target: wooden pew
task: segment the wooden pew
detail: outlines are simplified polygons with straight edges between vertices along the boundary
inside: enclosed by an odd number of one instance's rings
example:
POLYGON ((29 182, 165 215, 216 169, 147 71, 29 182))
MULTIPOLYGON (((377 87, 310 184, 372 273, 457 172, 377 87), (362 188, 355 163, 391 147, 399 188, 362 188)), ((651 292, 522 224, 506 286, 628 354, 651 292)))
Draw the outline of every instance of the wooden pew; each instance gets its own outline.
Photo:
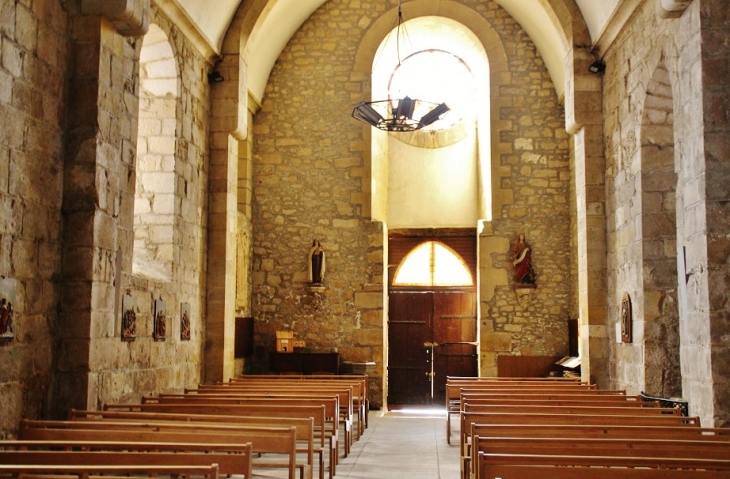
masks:
MULTIPOLYGON (((717 460, 730 459, 730 442, 701 440, 697 441, 685 439, 633 438, 577 438, 485 437, 477 436, 473 448, 486 455, 497 454, 517 454, 551 456, 578 456, 636 458, 662 460, 666 458, 676 458, 717 460)), ((474 477, 480 477, 479 468, 483 463, 475 461, 474 477)), ((603 460, 597 460, 598 465, 603 460)), ((730 460, 727 465, 730 469, 730 460)), ((606 464, 612 464, 609 460, 606 464)))
MULTIPOLYGON (((0 450, 0 465, 11 466, 17 470, 29 470, 33 466, 53 467, 51 472, 57 472, 65 466, 71 471, 78 470, 81 466, 85 466, 93 471, 100 471, 111 466, 117 466, 117 473, 122 474, 126 471, 152 471, 155 467, 170 471, 177 468, 188 469, 192 466, 202 467, 211 472, 209 468, 220 460, 228 464, 232 469, 234 463, 238 462, 237 470, 242 470, 249 461, 249 457, 242 454, 235 454, 208 452, 165 452, 149 451, 145 452, 129 451, 47 450, 0 450)), ((6 471, 13 470, 6 467, 6 471)), ((215 469, 219 472, 217 465, 215 469)))
MULTIPOLYGON (((306 381, 307 384, 343 384, 353 387, 353 394, 358 420, 358 434, 362 435, 367 427, 369 408, 369 401, 368 397, 369 387, 368 375, 247 375, 230 379, 228 383, 217 383, 217 385, 226 384, 232 385, 243 384, 253 382, 270 381, 291 383, 306 381)), ((215 386, 213 385, 201 385, 200 387, 215 386)))
POLYGON ((127 464, 123 465, 108 465, 102 464, 86 465, 54 463, 50 464, 15 464, 9 465, 0 463, 0 477, 6 477, 34 479, 47 479, 52 473, 54 478, 71 478, 76 477, 80 479, 115 479, 129 476, 162 478, 189 479, 193 477, 197 479, 217 479, 219 475, 218 464, 212 464, 208 466, 190 465, 164 465, 160 466, 127 464))
POLYGON ((529 455, 511 455, 486 454, 482 452, 479 455, 479 479, 511 478, 528 479, 658 479, 730 479, 730 461, 720 460, 706 460, 664 459, 660 462, 652 458, 600 458, 588 457, 576 458, 572 456, 552 456, 549 460, 551 464, 539 464, 546 459, 529 455), (562 467, 557 467, 555 463, 562 467))
MULTIPOLYGON (((726 442, 730 445, 730 429, 674 426, 635 426, 622 424, 618 425, 539 424, 538 424, 471 424, 471 444, 476 444, 480 437, 503 438, 546 438, 560 442, 578 442, 586 438, 591 439, 648 439, 726 442)), ((469 470, 469 465, 474 459, 472 450, 468 450, 462 460, 462 471, 469 470)))
POLYGON ((601 426, 606 425, 664 426, 677 426, 699 427, 699 417, 685 417, 677 415, 636 415, 629 413, 622 415, 608 415, 602 416, 594 414, 579 414, 520 412, 499 413, 491 412, 467 412, 461 413, 460 450, 461 457, 465 458, 469 457, 472 424, 533 424, 556 425, 568 424, 601 426))
POLYGON ((464 392, 477 393, 479 392, 504 395, 517 394, 538 394, 542 395, 553 394, 600 394, 610 395, 614 394, 625 395, 625 391, 605 390, 599 390, 593 385, 588 385, 576 382, 567 381, 561 382, 552 380, 548 381, 501 381, 487 380, 483 378, 475 380, 453 380, 446 383, 446 425, 447 443, 450 444, 451 428, 451 418, 459 413, 461 406, 460 396, 464 392))
POLYGON ((338 460, 338 416, 335 412, 335 421, 328 417, 328 412, 324 404, 296 405, 287 404, 283 405, 273 401, 267 401, 262 403, 236 404, 213 404, 201 403, 163 404, 158 403, 136 404, 108 404, 103 407, 104 412, 146 412, 200 415, 235 416, 307 417, 313 417, 315 421, 315 432, 323 436, 328 444, 330 470, 335 474, 338 460), (324 428, 317 430, 319 418, 324 413, 324 428))
MULTIPOLYGON (((182 395, 175 397, 168 396, 153 398, 143 398, 143 402, 135 407, 143 407, 155 404, 162 405, 191 405, 214 406, 239 405, 272 405, 283 408, 298 406, 324 406, 327 423, 332 435, 335 439, 336 449, 339 450, 339 438, 340 416, 339 399, 338 395, 328 396, 305 396, 301 397, 291 396, 264 396, 254 395, 238 397, 219 397, 215 398, 192 395, 182 395)), ((130 405, 105 405, 105 409, 112 410, 122 410, 130 405)), ((350 449, 347 440, 343 442, 343 457, 347 457, 350 449)), ((349 430, 346 424, 344 429, 349 430)))
MULTIPOLYGON (((610 407, 635 408, 659 408, 659 402, 628 401, 623 400, 619 397, 608 399, 602 396, 578 396, 572 397, 568 396, 560 398, 550 397, 545 398, 532 396, 532 399, 515 398, 501 399, 486 398, 469 395, 462 395, 462 404, 469 404, 473 406, 510 406, 514 407, 519 406, 554 406, 558 407, 581 406, 610 407)), ((677 414, 682 413, 678 409, 677 414)))
POLYGON ((624 426, 628 425, 640 427, 653 426, 699 428, 700 420, 696 417, 685 417, 677 415, 608 415, 602 416, 594 414, 530 413, 512 412, 508 413, 480 412, 462 412, 461 417, 460 446, 460 455, 462 459, 461 469, 464 474, 475 466, 471 458, 477 453, 471 446, 473 429, 485 425, 544 425, 550 427, 556 427, 564 425, 574 425, 603 427, 610 426, 624 426))
MULTIPOLYGON (((197 455, 209 453, 208 460, 201 462, 197 459, 188 463, 194 465, 202 464, 206 465, 212 461, 217 461, 218 470, 220 474, 231 475, 231 474, 242 475, 247 479, 252 477, 251 469, 252 451, 251 443, 212 443, 204 444, 188 442, 151 442, 129 441, 91 440, 6 440, 0 441, 0 451, 8 452, 19 451, 93 451, 121 453, 132 452, 147 453, 154 452, 175 453, 180 455, 176 461, 168 464, 187 464, 185 454, 193 453, 197 455)), ((162 460, 158 461, 153 457, 151 464, 165 464, 162 460)), ((19 455, 17 459, 23 463, 23 458, 19 455)))
POLYGON ((286 387, 277 387, 271 384, 253 384, 245 386, 237 385, 210 388, 186 389, 185 394, 168 394, 162 393, 157 396, 143 398, 143 402, 154 401, 158 398, 204 397, 217 399, 246 397, 255 398, 311 398, 338 396, 340 416, 342 420, 347 447, 346 456, 353 441, 352 431, 354 427, 353 411, 354 403, 352 386, 332 385, 321 386, 317 385, 310 386, 298 384, 293 386, 286 383, 286 387))
MULTIPOLYGON (((312 464, 297 463, 295 428, 272 428, 186 422, 124 422, 102 421, 41 421, 21 420, 19 437, 27 441, 54 441, 58 444, 87 442, 106 443, 105 439, 122 443, 128 448, 133 449, 136 444, 144 444, 147 449, 163 449, 164 443, 182 443, 192 450, 199 451, 229 452, 220 446, 213 447, 216 443, 248 447, 250 466, 287 469, 290 479, 296 479, 296 470, 300 470, 300 479, 311 479, 312 464), (256 454, 280 454, 286 456, 286 461, 250 461, 252 452, 256 454)), ((223 462, 219 462, 221 473, 230 474, 244 474, 232 470, 223 462)))
MULTIPOLYGON (((103 411, 88 411, 72 409, 69 414, 69 419, 81 422, 88 421, 96 422, 101 421, 147 422, 152 423, 159 421, 190 422, 209 424, 220 424, 235 427, 236 425, 249 426, 278 427, 295 427, 297 442, 303 443, 305 447, 298 447, 297 452, 304 452, 308 458, 308 463, 313 463, 313 456, 316 455, 320 479, 324 479, 324 469, 325 439, 322 434, 315 438, 314 429, 315 421, 313 417, 285 417, 238 415, 233 416, 219 415, 185 414, 138 412, 103 411)), ((324 427, 324 408, 322 407, 317 423, 320 429, 324 427)), ((331 479, 334 472, 330 466, 329 474, 331 479)))
POLYGON ((201 385, 195 390, 186 390, 186 392, 196 392, 201 393, 211 391, 219 392, 224 391, 238 391, 243 392, 264 390, 281 392, 298 391, 311 392, 309 393, 339 391, 344 388, 349 391, 350 400, 346 403, 344 395, 339 399, 343 414, 348 417, 353 426, 356 441, 364 431, 366 414, 365 408, 366 400, 365 382, 361 380, 356 381, 350 380, 322 380, 310 379, 305 381, 298 379, 289 380, 255 379, 248 377, 248 379, 242 379, 225 383, 220 383, 209 385, 201 385))

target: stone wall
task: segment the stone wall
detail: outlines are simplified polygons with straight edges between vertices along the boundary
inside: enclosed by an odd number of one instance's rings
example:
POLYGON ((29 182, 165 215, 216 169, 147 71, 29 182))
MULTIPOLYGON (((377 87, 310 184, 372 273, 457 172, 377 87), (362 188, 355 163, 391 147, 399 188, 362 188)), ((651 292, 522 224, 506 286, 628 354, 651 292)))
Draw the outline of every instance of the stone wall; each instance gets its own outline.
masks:
POLYGON ((54 360, 54 340, 59 290, 56 281, 59 273, 61 232, 60 211, 62 188, 64 121, 66 114, 65 80, 70 63, 67 36, 67 15, 57 0, 43 0, 32 2, 1 2, 0 7, 0 138, 0 277, 15 281, 15 299, 14 340, 0 344, 0 438, 5 438, 15 430, 19 417, 38 417, 44 408, 54 360))
POLYGON ((173 212, 171 279, 167 281, 132 275, 134 204, 139 80, 138 61, 141 38, 123 36, 101 17, 82 14, 80 2, 41 1, 6 3, 0 8, 0 106, 7 121, 0 130, 0 198, 5 212, 0 219, 0 277, 14 281, 15 339, 0 343, 0 359, 4 365, 0 377, 0 438, 14 434, 20 417, 65 417, 69 407, 95 408, 106 402, 138 399, 142 395, 194 385, 200 381, 204 327, 206 195, 207 189, 208 62, 169 21, 155 13, 154 19, 170 39, 179 67, 180 96, 173 108, 174 153, 173 212), (121 296, 128 291, 137 300, 137 338, 133 341, 121 341, 121 296), (153 303, 162 298, 167 304, 167 335, 164 341, 152 340, 153 303), (189 303, 192 316, 192 339, 184 342, 180 337, 180 311, 182 302, 189 303))
MULTIPOLYGON (((317 10, 290 40, 271 73, 261 111, 255 117, 253 228, 253 310, 260 367, 266 368, 266 354, 274 348, 275 330, 292 330, 313 352, 337 348, 345 361, 378 360, 375 376, 380 380, 385 373, 383 366, 383 231, 367 217, 370 187, 368 143, 364 137, 362 125, 350 119, 351 107, 369 93, 369 80, 353 75, 353 57, 370 25, 384 12, 384 4, 372 1, 348 2, 334 0, 317 10), (320 240, 328 257, 324 292, 307 290, 307 254, 313 238, 320 240)), ((489 359, 483 359, 483 373, 491 373, 497 351, 508 354, 562 354, 567 352, 567 320, 571 312, 570 231, 570 177, 568 145, 563 113, 545 66, 524 31, 494 2, 463 1, 452 3, 469 8, 494 28, 507 56, 507 73, 494 83, 504 85, 492 93, 499 110, 499 129, 493 128, 493 141, 506 145, 500 158, 493 165, 494 188, 501 191, 491 230, 501 242, 496 251, 482 252, 481 264, 500 271, 481 273, 497 275, 498 293, 482 299, 482 342, 493 345, 498 334, 506 335, 499 347, 487 346, 489 359), (510 243, 523 231, 535 250, 533 258, 538 275, 538 287, 525 305, 519 302, 508 278, 511 270, 510 243)))
POLYGON ((558 100, 553 84, 534 45, 517 23, 499 11, 490 16, 505 46, 511 75, 508 84, 502 85, 498 91, 499 139, 510 147, 501 153, 492 167, 494 177, 499 178, 492 184, 499 195, 492 221, 481 234, 480 263, 482 273, 481 308, 481 375, 496 375, 498 355, 559 356, 568 354, 568 320, 576 307, 575 303, 571 249, 571 180, 570 159, 563 107, 558 100), (536 276, 537 288, 521 288, 513 282, 512 246, 522 232, 532 249, 532 261, 536 276))
MULTIPOLYGON (((144 268, 133 274, 132 262, 137 260, 138 251, 132 247, 137 227, 135 218, 140 202, 135 202, 135 181, 126 181, 122 195, 123 220, 119 225, 121 260, 121 295, 128 289, 135 299, 138 325, 137 338, 129 343, 120 340, 119 313, 113 322, 116 327, 92 339, 92 353, 103 350, 103 356, 92 357, 88 405, 94 408, 105 402, 138 400, 142 395, 165 391, 179 391, 186 387, 193 387, 201 382, 202 352, 205 335, 205 316, 206 212, 209 104, 208 63, 166 16, 153 7, 150 21, 166 36, 174 56, 179 92, 173 103, 157 116, 166 118, 158 131, 147 122, 134 129, 130 144, 136 145, 138 132, 151 145, 164 143, 157 164, 167 164, 168 176, 162 197, 171 197, 164 203, 162 218, 164 236, 159 239, 168 249, 169 277, 148 274, 144 268), (155 340, 153 336, 154 302, 160 299, 164 301, 166 308, 166 335, 164 340, 155 340), (190 310, 191 340, 182 340, 180 320, 183 302, 187 304, 190 310)), ((130 65, 133 93, 139 95, 138 60, 142 43, 142 38, 133 40, 133 49, 125 51, 123 57, 130 65)), ((142 167, 133 156, 128 171, 121 170, 122 178, 135 179, 134 173, 142 167)), ((155 150, 150 145, 144 158, 148 163, 155 150)), ((125 112, 136 122, 138 110, 125 112)), ((134 100, 125 103, 133 106, 134 100)))
MULTIPOLYGON (((660 18, 653 2, 644 2, 605 55, 607 67, 604 78, 604 119, 606 154, 609 291, 609 333, 614 339, 622 292, 629 292, 634 308, 633 343, 618 344, 613 340, 611 367, 612 385, 633 394, 656 385, 658 355, 667 353, 667 344, 672 344, 672 330, 655 321, 673 314, 677 316, 681 367, 681 395, 690 403, 690 413, 701 417, 704 426, 721 425, 727 422, 727 375, 723 351, 717 348, 725 328, 716 329, 717 318, 726 316, 726 288, 727 268, 727 249, 721 247, 719 255, 710 255, 707 233, 715 228, 726 233, 727 213, 723 207, 714 208, 727 199, 727 188, 711 178, 726 178, 726 166, 711 174, 712 161, 706 142, 713 140, 707 129, 726 133, 728 120, 711 114, 706 105, 717 103, 717 95, 728 95, 726 69, 718 68, 718 64, 727 65, 727 7, 723 2, 695 1, 679 18, 660 18), (657 261, 658 256, 676 257, 679 250, 686 264, 684 271, 657 261), (661 222, 676 221, 676 237, 662 242, 661 222), (674 284, 665 286, 662 294, 657 293, 657 278, 674 278, 674 284), (665 174, 660 168, 660 158, 668 156, 671 170, 665 174), (716 95, 710 102, 703 97, 709 89, 716 95), (656 338, 661 338, 665 350, 657 351, 656 338), (668 193, 663 197, 656 193, 657 187, 668 193), (710 18, 717 29, 705 27, 710 18), (705 48, 708 39, 712 39, 713 47, 705 48), (656 333, 661 326, 666 336, 656 333), (661 181, 670 186, 657 186, 661 181)), ((714 151, 714 159, 727 154, 727 141, 713 143, 714 151)))

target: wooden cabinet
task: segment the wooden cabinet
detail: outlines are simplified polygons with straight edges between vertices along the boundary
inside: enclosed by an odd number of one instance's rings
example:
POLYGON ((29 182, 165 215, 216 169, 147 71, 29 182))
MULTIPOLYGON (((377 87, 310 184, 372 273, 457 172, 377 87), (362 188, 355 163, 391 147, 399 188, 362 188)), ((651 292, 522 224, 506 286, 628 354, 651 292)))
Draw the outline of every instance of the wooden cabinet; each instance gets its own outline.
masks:
POLYGON ((272 373, 288 373, 311 374, 319 372, 325 372, 335 374, 339 374, 339 364, 340 362, 339 353, 303 353, 299 352, 289 353, 270 352, 270 365, 269 366, 272 373))

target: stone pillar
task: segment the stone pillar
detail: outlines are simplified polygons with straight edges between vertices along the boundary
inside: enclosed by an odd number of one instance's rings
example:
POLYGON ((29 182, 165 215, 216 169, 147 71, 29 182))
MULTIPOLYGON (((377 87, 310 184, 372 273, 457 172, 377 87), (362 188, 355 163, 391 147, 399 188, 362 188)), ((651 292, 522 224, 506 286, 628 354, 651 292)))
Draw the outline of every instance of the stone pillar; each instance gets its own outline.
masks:
POLYGON ((704 178, 706 191, 705 204, 707 235, 707 274, 709 301, 710 355, 712 364, 714 423, 707 426, 730 427, 730 344, 727 340, 730 330, 730 303, 728 299, 728 285, 730 281, 730 193, 728 189, 730 145, 730 104, 727 100, 730 96, 730 15, 727 3, 719 0, 706 0, 701 2, 700 15, 702 43, 701 65, 705 168, 704 178))
POLYGON ((91 375, 106 359, 103 351, 95 351, 94 339, 113 337, 116 333, 115 310, 118 297, 117 252, 120 248, 121 217, 131 221, 131 215, 122 215, 122 210, 132 207, 134 191, 133 177, 138 101, 134 89, 134 43, 125 41, 101 16, 83 16, 79 10, 71 15, 71 54, 74 59, 69 82, 69 105, 65 169, 64 173, 62 262, 61 267, 57 370, 52 397, 52 415, 63 418, 70 407, 97 408, 96 385, 91 383, 91 375))
MULTIPOLYGON (((236 295, 239 195, 239 162, 245 163, 250 156, 249 146, 245 140, 248 132, 248 120, 246 70, 240 51, 239 27, 233 24, 223 46, 223 58, 216 68, 225 80, 211 85, 211 130, 208 234, 207 315, 205 327, 204 382, 225 381, 235 374, 234 352, 236 295)), ((246 218, 250 219, 250 202, 246 218)))
POLYGON ((593 377, 591 371, 608 372, 608 319, 607 292, 605 190, 605 162, 603 150, 602 105, 602 84, 600 76, 589 73, 588 66, 596 60, 588 51, 575 47, 567 57, 566 71, 568 70, 565 100, 566 110, 566 128, 573 137, 575 172, 577 245, 578 249, 578 289, 581 367, 583 381, 597 382, 601 387, 607 387, 609 378, 605 375, 600 377, 593 377))

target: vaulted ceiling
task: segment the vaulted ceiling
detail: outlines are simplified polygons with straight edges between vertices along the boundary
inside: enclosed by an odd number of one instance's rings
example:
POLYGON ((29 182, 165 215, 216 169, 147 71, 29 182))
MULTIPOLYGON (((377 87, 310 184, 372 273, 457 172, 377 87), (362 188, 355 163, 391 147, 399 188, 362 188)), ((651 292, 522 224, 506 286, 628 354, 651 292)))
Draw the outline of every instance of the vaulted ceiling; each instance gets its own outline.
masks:
MULTIPOLYGON (((248 3, 257 5, 256 9, 262 12, 256 23, 248 48, 249 52, 254 52, 248 63, 251 72, 256 72, 250 79, 249 89, 255 98, 260 99, 271 68, 289 39, 313 12, 327 0, 216 0, 214 9, 209 2, 198 0, 154 0, 159 4, 175 4, 183 13, 209 45, 212 51, 219 52, 226 33, 237 10, 248 3)), ((495 0, 514 18, 518 21, 532 38, 544 59, 559 93, 562 93, 564 76, 563 65, 569 46, 565 44, 565 36, 555 24, 565 19, 557 18, 560 14, 557 9, 551 11, 551 5, 575 2, 583 19, 593 45, 597 45, 611 23, 628 4, 636 4, 638 0, 495 0)), ((421 0, 405 0, 404 5, 410 1, 421 0)))
MULTIPOLYGON (((211 8, 210 3, 199 0, 164 0, 177 3, 204 36, 218 50, 232 18, 240 4, 250 0, 216 0, 215 8, 211 8)), ((599 36, 622 0, 575 0, 582 13, 591 35, 594 40, 599 36)), ((280 13, 292 18, 288 19, 283 24, 300 26, 308 16, 327 0, 268 0, 269 5, 286 4, 286 8, 278 8, 280 13)), ((540 16, 545 14, 539 8, 535 8, 535 2, 529 2, 517 0, 496 0, 501 4, 510 4, 509 12, 519 21, 540 24, 540 16)), ((277 23, 282 25, 281 19, 275 19, 277 23)))

